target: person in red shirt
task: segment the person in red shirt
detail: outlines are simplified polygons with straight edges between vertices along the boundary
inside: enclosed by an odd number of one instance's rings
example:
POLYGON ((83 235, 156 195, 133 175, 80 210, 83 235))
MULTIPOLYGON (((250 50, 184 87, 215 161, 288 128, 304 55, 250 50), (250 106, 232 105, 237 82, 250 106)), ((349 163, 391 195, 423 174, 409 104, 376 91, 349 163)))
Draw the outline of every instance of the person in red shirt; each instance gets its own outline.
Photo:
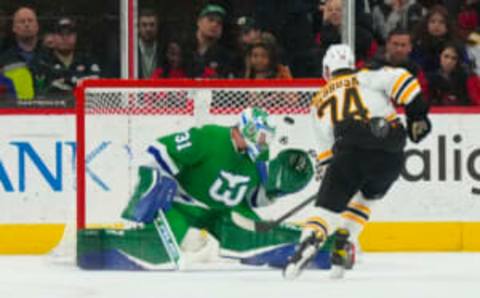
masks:
POLYGON ((455 106, 476 105, 480 104, 480 91, 479 78, 472 73, 468 68, 461 63, 461 47, 453 43, 448 43, 440 50, 439 65, 439 70, 427 73, 427 83, 426 97, 431 105, 442 106, 455 106))

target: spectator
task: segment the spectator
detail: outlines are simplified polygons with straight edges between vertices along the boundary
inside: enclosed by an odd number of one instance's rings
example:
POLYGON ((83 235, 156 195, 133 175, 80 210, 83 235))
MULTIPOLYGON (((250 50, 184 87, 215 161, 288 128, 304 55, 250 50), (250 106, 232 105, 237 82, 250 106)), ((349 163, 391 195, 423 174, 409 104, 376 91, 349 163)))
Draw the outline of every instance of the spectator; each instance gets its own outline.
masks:
POLYGON ((246 47, 249 45, 251 45, 256 42, 261 38, 261 31, 256 22, 254 18, 244 16, 237 19, 237 24, 239 27, 240 31, 239 38, 239 42, 242 46, 246 47))
MULTIPOLYGON (((320 48, 320 56, 322 57, 328 47, 333 44, 337 44, 341 43, 342 10, 342 0, 328 0, 325 5, 324 9, 323 24, 320 31, 317 35, 316 41, 320 48)), ((377 44, 370 32, 361 26, 356 26, 355 39, 355 55, 357 59, 357 66, 362 66, 366 60, 370 59, 375 55, 377 48, 377 44)))
POLYGON ((97 63, 83 53, 76 51, 77 43, 77 37, 76 24, 74 20, 68 17, 64 17, 59 19, 56 25, 56 38, 55 47, 53 51, 49 56, 47 60, 48 62, 47 66, 43 69, 46 82, 46 87, 44 95, 53 96, 64 97, 73 96, 72 92, 78 81, 88 78, 98 78, 100 75, 100 69, 97 63))
POLYGON ((38 42, 39 25, 35 11, 31 8, 27 7, 21 7, 14 13, 13 20, 13 27, 12 29, 15 36, 16 42, 15 46, 7 50, 0 58, 0 65, 6 65, 17 62, 25 62, 29 67, 37 54, 38 48, 37 46, 38 42))
POLYGON ((191 76, 198 78, 205 78, 226 77, 230 70, 231 59, 229 53, 219 42, 223 33, 223 23, 226 13, 224 8, 215 4, 207 4, 200 12, 197 19, 197 29, 194 36, 186 47, 187 54, 190 55, 193 62, 191 72, 191 76))
POLYGON ((428 88, 426 94, 431 105, 438 105, 442 106, 453 105, 457 105, 461 106, 466 105, 480 104, 480 87, 478 77, 472 74, 462 64, 460 59, 462 52, 462 48, 456 44, 448 43, 441 49, 439 59, 439 69, 427 74, 428 88))
POLYGON ((166 47, 164 51, 163 63, 157 68, 154 71, 151 78, 153 79, 168 78, 188 78, 188 62, 186 61, 187 57, 186 57, 179 41, 174 39, 166 43, 166 47))
POLYGON ((238 33, 236 43, 236 47, 234 56, 232 64, 232 76, 237 77, 242 77, 245 73, 245 66, 246 62, 245 59, 248 49, 253 43, 258 42, 261 38, 261 31, 256 22, 252 17, 243 16, 237 19, 236 24, 238 27, 238 33))
POLYGON ((274 78, 291 79, 292 76, 288 67, 279 63, 278 52, 276 46, 273 42, 263 41, 257 41, 247 49, 246 63, 245 78, 256 79, 267 79, 274 78))
MULTIPOLYGON (((449 18, 448 11, 442 5, 434 5, 428 12, 425 18, 420 22, 414 37, 414 47, 412 53, 412 59, 418 63, 425 72, 433 72, 439 68, 439 61, 440 50, 448 43, 456 41, 456 29, 453 23, 449 18)), ((460 57, 462 61, 467 62, 465 51, 463 53, 460 57)))
POLYGON ((423 8, 414 0, 389 0, 379 4, 374 8, 372 13, 373 21, 373 28, 376 38, 382 43, 385 41, 391 31, 398 28, 406 30, 411 30, 416 25, 423 15, 423 8))
POLYGON ((138 58, 139 78, 150 78, 155 70, 161 63, 160 59, 161 55, 161 48, 157 41, 158 35, 158 18, 155 12, 149 9, 145 9, 140 12, 138 29, 139 31, 138 58))
POLYGON ((32 99, 34 96, 34 91, 37 87, 37 80, 38 68, 42 60, 42 54, 38 40, 39 25, 37 19, 36 13, 32 8, 26 7, 21 7, 13 14, 13 25, 12 30, 15 36, 15 42, 14 46, 6 50, 0 57, 0 66, 3 66, 4 75, 11 79, 14 83, 17 95, 21 99, 32 99))
MULTIPOLYGON (((279 56, 278 47, 275 39, 272 34, 264 32, 262 35, 261 40, 254 43, 247 48, 246 61, 246 66, 244 78, 249 79, 292 79, 292 75, 289 68, 279 62, 279 56)), ((293 107, 299 107, 301 95, 296 92, 286 92, 274 93, 265 91, 247 93, 247 106, 257 106, 274 110, 278 108, 293 107)))
POLYGON ((412 39, 410 34, 407 30, 400 29, 391 31, 386 41, 385 51, 379 51, 377 55, 369 62, 370 66, 374 68, 387 65, 397 67, 403 67, 416 76, 421 85, 423 90, 426 84, 426 79, 423 71, 410 57, 412 50, 412 39))

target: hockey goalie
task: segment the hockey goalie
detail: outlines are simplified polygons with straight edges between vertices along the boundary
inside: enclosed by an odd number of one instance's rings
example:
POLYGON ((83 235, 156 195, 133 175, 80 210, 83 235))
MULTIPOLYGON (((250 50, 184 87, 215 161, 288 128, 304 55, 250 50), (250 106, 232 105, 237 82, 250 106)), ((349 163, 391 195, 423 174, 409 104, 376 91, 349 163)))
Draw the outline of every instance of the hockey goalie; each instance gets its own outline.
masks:
MULTIPOLYGON (((238 125, 232 127, 208 125, 161 137, 148 147, 145 156, 149 159, 138 168, 138 181, 134 192, 122 214, 123 219, 138 223, 135 227, 121 230, 103 229, 86 229, 78 232, 77 260, 79 267, 87 269, 149 270, 185 267, 189 260, 181 247, 192 229, 205 231, 219 242, 220 254, 231 259, 238 259, 242 264, 261 265, 265 264, 275 267, 283 267, 293 253, 301 235, 301 225, 284 224, 262 233, 249 229, 247 223, 262 220, 254 209, 271 204, 285 195, 297 192, 305 187, 312 178, 314 170, 308 154, 301 150, 287 149, 279 153, 273 160, 269 160, 269 148, 275 136, 276 129, 266 111, 258 108, 248 108, 239 115, 238 125)), ((324 250, 320 250, 311 267, 324 268, 329 266, 328 244, 324 250)))

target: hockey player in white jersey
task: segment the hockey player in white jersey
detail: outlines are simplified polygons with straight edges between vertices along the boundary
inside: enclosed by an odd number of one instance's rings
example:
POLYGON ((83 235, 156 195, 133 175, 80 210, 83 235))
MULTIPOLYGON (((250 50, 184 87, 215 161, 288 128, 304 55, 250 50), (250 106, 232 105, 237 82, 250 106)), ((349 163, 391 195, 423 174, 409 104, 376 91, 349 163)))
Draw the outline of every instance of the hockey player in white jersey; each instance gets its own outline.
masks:
POLYGON ((354 57, 351 50, 347 45, 340 44, 331 46, 327 51, 323 61, 324 76, 328 82, 312 100, 312 113, 320 153, 318 157, 319 161, 326 169, 315 203, 319 215, 308 222, 303 231, 302 241, 284 269, 284 277, 292 279, 298 276, 330 233, 326 217, 341 217, 338 228, 333 231, 335 242, 331 257, 332 267, 332 277, 342 277, 347 261, 347 246, 349 237, 356 239, 369 217, 372 204, 384 196, 399 176, 404 160, 404 151, 407 135, 411 141, 417 143, 427 136, 431 129, 428 113, 428 105, 423 101, 419 83, 415 77, 403 68, 384 67, 377 69, 354 70, 354 57), (394 103, 405 106, 407 125, 406 130, 395 111, 394 103))

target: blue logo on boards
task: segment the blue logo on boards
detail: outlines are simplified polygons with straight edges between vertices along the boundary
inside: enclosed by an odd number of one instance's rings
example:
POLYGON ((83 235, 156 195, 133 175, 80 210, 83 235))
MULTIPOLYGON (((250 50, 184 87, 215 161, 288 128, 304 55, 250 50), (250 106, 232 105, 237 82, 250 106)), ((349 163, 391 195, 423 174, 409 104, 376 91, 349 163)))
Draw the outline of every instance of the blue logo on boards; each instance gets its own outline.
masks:
MULTIPOLYGON (((49 187, 52 191, 59 192, 63 191, 65 186, 64 183, 65 163, 71 168, 71 173, 76 174, 76 157, 77 147, 75 142, 69 141, 56 141, 50 150, 40 150, 30 141, 12 141, 7 144, 15 151, 16 161, 9 163, 16 165, 8 167, 5 162, 5 157, 0 154, 0 189, 4 189, 5 192, 20 192, 33 191, 28 186, 32 184, 28 177, 31 177, 28 171, 37 171, 43 180, 49 187), (47 160, 53 160, 53 165, 47 165, 47 160), (68 162, 64 162, 64 156, 70 157, 68 162)), ((96 146, 92 151, 86 153, 86 159, 85 163, 86 171, 86 178, 91 180, 101 189, 105 191, 110 191, 108 184, 92 169, 89 166, 92 162, 106 152, 111 143, 110 141, 105 141, 96 146)), ((75 189, 75 184, 71 186, 75 189)))

